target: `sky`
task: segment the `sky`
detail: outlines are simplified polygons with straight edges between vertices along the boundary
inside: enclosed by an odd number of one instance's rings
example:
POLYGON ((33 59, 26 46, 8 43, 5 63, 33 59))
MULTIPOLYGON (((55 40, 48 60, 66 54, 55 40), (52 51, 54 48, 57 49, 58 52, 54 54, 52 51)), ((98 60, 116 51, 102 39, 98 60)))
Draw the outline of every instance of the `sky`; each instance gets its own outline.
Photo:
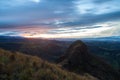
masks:
POLYGON ((0 0, 0 36, 16 36, 32 38, 39 38, 37 37, 44 38, 90 38, 101 37, 116 36, 120 36, 120 4, 120 0, 0 0))

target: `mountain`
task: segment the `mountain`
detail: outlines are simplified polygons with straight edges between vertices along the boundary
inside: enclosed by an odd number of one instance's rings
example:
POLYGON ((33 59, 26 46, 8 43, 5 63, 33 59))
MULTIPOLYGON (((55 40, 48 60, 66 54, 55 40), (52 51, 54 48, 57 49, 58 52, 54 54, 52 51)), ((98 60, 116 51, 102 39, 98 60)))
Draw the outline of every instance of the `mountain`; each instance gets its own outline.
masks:
MULTIPOLYGON (((43 59, 52 62, 50 61, 54 62, 62 55, 64 54, 66 50, 70 45, 70 44, 74 42, 72 41, 62 41, 52 40, 36 38, 28 38, 14 37, 4 36, 0 36, 0 48, 7 50, 9 50, 13 52, 17 52, 16 51, 29 55, 37 56, 43 59)), ((82 39, 82 40, 88 47, 89 52, 93 54, 94 55, 96 55, 102 57, 108 62, 115 68, 119 70, 120 70, 120 44, 119 37, 106 37, 102 38, 94 38, 82 39), (114 40, 111 39, 113 38, 114 40)))
POLYGON ((80 75, 64 70, 57 65, 50 63, 48 63, 48 62, 41 59, 35 56, 26 55, 18 52, 14 53, 9 51, 6 51, 2 49, 0 49, 0 80, 97 80, 97 79, 88 74, 84 75, 80 75))
POLYGON ((64 68, 71 71, 79 74, 83 74, 87 73, 92 75, 92 76, 96 77, 101 80, 120 80, 120 73, 115 70, 111 65, 104 61, 105 60, 101 58, 90 53, 89 54, 88 48, 86 44, 79 40, 77 41, 76 41, 72 44, 70 46, 67 50, 65 54, 59 59, 59 61, 63 68, 64 68))
POLYGON ((0 46, 1 47, 11 51, 7 51, 0 49, 0 80, 44 80, 120 80, 120 73, 115 70, 110 64, 106 63, 105 59, 101 58, 95 55, 96 54, 100 52, 102 50, 98 50, 95 46, 96 46, 100 45, 105 46, 106 41, 103 45, 101 43, 97 42, 88 42, 87 45, 81 41, 80 40, 73 42, 70 46, 68 45, 72 42, 65 42, 53 40, 32 39, 22 39, 14 38, 14 40, 15 42, 10 42, 7 40, 11 40, 12 41, 12 39, 1 39, 0 46), (64 53, 64 52, 67 47, 69 47, 68 48, 63 56, 58 61, 60 64, 57 65, 49 62, 45 61, 46 60, 50 61, 51 59, 54 60, 64 53), (96 50, 95 53, 95 54, 92 54, 92 49, 90 53, 89 51, 91 46, 96 50), (88 48, 89 46, 89 50, 88 48), (41 58, 42 56, 42 60, 41 58))

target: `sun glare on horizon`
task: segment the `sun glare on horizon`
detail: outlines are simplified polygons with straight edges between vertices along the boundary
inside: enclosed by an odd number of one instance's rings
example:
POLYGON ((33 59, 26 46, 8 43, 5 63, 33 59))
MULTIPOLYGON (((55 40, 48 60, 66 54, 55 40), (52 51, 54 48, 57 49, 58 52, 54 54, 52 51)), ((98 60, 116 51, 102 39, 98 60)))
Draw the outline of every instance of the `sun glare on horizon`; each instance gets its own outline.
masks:
POLYGON ((47 34, 39 34, 35 35, 29 34, 23 34, 20 36, 27 38, 55 38, 55 36, 47 34))

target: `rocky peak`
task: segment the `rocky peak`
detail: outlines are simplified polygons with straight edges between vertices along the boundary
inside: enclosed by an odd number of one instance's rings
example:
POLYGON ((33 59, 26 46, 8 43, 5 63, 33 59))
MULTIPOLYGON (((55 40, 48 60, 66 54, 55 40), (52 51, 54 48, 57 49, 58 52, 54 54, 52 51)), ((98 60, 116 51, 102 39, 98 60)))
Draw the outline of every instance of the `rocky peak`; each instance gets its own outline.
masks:
POLYGON ((88 51, 87 45, 81 41, 79 40, 77 41, 76 41, 72 44, 70 46, 67 50, 64 56, 62 56, 61 64, 64 68, 77 73, 82 74, 88 73, 89 74, 95 77, 96 77, 101 80, 120 80, 120 76, 119 78, 120 75, 115 69, 101 58, 92 54, 91 55, 88 51))

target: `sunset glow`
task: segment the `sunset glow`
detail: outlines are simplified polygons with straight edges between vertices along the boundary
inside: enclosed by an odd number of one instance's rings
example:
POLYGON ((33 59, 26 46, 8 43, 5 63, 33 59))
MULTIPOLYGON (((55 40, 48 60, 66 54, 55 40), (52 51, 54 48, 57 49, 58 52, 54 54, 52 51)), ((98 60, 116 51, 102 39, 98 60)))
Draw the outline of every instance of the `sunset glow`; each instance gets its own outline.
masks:
POLYGON ((25 34, 21 35, 22 37, 29 38, 54 38, 56 37, 48 34, 47 36, 47 34, 35 35, 28 34, 25 34))

